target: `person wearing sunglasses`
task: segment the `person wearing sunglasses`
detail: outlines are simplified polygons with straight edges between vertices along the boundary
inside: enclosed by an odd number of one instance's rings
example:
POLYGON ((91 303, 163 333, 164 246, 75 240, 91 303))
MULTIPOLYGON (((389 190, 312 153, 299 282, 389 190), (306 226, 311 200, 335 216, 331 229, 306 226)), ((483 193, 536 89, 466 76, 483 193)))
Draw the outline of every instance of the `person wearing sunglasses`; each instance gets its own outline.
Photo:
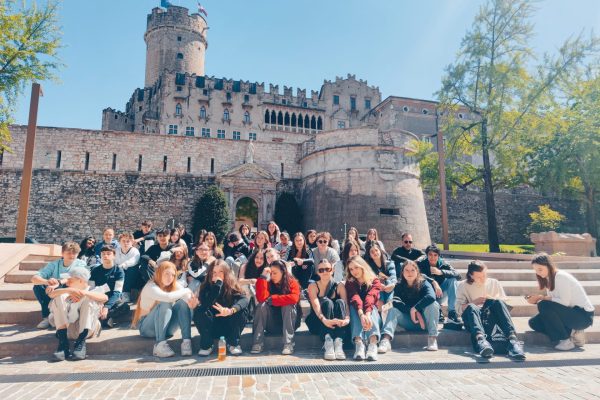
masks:
POLYGON ((402 234, 402 245, 394 250, 390 258, 396 263, 399 268, 406 260, 417 261, 425 257, 425 253, 419 249, 415 248, 413 245, 413 239, 411 234, 406 232, 402 234))
POLYGON ((311 311, 305 320, 307 326, 311 334, 320 336, 324 341, 324 360, 343 360, 346 358, 343 348, 343 339, 346 335, 350 319, 348 311, 348 307, 346 291, 344 285, 336 282, 332 279, 333 271, 332 265, 326 260, 322 260, 317 269, 319 280, 311 283, 308 287, 308 296, 311 307, 311 311))
POLYGON ((318 247, 313 250, 313 256, 315 265, 317 265, 322 261, 320 260, 327 259, 333 266, 340 259, 338 253, 332 248, 329 245, 331 241, 331 236, 329 232, 321 232, 317 234, 316 242, 318 247))

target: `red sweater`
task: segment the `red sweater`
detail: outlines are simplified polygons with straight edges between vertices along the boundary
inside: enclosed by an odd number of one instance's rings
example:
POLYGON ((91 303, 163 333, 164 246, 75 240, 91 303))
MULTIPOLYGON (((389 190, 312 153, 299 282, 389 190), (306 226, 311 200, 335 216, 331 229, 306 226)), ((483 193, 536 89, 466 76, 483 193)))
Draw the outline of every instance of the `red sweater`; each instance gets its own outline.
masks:
POLYGON ((294 305, 298 303, 300 299, 300 287, 296 279, 291 278, 289 279, 290 289, 290 294, 271 294, 269 288, 269 282, 261 276, 256 282, 256 298, 258 302, 262 303, 269 297, 271 297, 272 305, 280 307, 283 306, 294 305))
POLYGON ((378 278, 375 278, 370 288, 367 288, 366 285, 360 285, 356 280, 352 279, 346 281, 345 286, 350 305, 354 307, 358 312, 361 308, 365 314, 371 311, 378 301, 381 288, 381 284, 378 278))

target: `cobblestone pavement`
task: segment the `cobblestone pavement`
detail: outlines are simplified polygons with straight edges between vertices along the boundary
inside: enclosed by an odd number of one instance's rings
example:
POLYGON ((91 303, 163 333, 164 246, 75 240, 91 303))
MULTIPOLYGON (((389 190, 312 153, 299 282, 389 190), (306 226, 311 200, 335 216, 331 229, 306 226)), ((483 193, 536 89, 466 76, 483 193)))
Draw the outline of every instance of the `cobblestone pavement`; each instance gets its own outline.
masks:
POLYGON ((401 364, 397 370, 376 372, 343 372, 245 375, 168 378, 100 380, 89 379, 90 373, 167 370, 179 372, 192 369, 275 366, 357 366, 354 361, 330 362, 322 360, 320 352, 300 352, 288 357, 275 354, 256 356, 229 357, 223 362, 216 361, 214 356, 206 360, 196 357, 171 359, 164 361, 151 357, 137 358, 113 356, 95 357, 79 362, 50 363, 43 359, 6 358, 0 360, 0 399, 148 399, 355 399, 369 398, 400 399, 559 399, 600 399, 600 345, 588 345, 585 351, 563 353, 549 352, 547 348, 528 348, 528 360, 524 363, 507 363, 506 357, 494 357, 489 364, 480 364, 468 354, 466 348, 455 348, 434 353, 402 349, 380 356, 379 362, 367 364, 401 364), (450 363, 464 363, 477 368, 463 370, 452 367, 450 363), (69 380, 70 373, 88 373, 82 380, 69 380), (448 369, 434 370, 430 368, 432 363, 447 363, 448 369), (564 361, 565 365, 549 365, 554 361, 564 361), (20 378, 23 382, 14 382, 20 378))

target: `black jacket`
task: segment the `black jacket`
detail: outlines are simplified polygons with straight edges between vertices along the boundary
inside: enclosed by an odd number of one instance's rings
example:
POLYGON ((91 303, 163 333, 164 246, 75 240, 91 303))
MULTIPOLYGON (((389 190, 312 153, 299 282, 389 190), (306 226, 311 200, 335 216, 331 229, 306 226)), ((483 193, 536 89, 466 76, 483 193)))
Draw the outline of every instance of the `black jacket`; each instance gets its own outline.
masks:
POLYGON ((211 282, 203 288, 201 290, 199 294, 200 308, 206 309, 210 309, 216 312, 212 307, 215 303, 219 303, 222 307, 233 308, 238 312, 246 310, 249 304, 249 298, 242 294, 233 295, 231 299, 228 300, 223 297, 223 282, 218 280, 215 284, 211 282))
POLYGON ((403 313, 409 313, 411 308, 413 307, 422 314, 425 308, 437 300, 433 288, 429 282, 426 279, 421 285, 420 290, 417 291, 412 289, 407 286, 400 283, 396 285, 394 289, 393 306, 403 313))
POLYGON ((251 255, 251 251, 247 244, 243 240, 238 244, 233 247, 231 247, 227 244, 224 245, 224 258, 231 257, 235 259, 239 257, 240 254, 245 256, 247 258, 251 255))
POLYGON ((434 280, 440 285, 448 278, 454 278, 459 281, 461 278, 460 274, 450 265, 440 259, 438 260, 437 264, 437 268, 441 270, 443 275, 432 275, 430 265, 428 259, 424 259, 417 263, 421 273, 426 276, 428 281, 434 280))
POLYGON ((415 248, 411 248, 408 252, 404 247, 400 246, 393 251, 391 258, 394 262, 399 263, 403 263, 408 260, 416 261, 416 260, 424 255, 424 252, 415 248))

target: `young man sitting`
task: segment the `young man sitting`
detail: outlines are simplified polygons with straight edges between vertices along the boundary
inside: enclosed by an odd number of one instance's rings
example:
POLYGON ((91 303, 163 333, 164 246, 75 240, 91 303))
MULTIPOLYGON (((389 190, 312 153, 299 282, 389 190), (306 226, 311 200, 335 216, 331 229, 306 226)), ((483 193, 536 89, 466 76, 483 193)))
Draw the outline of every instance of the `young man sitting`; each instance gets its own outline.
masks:
POLYGON ((108 299, 102 288, 89 289, 88 282, 91 273, 84 267, 72 267, 67 278, 65 288, 56 288, 49 293, 51 300, 49 307, 51 311, 49 320, 56 328, 56 334, 59 344, 57 349, 53 356, 54 360, 61 361, 70 358, 81 360, 86 359, 86 339, 90 338, 99 333, 101 329, 98 317, 102 306, 108 299), (75 339, 73 351, 71 351, 69 339, 75 339))
POLYGON ((100 317, 103 327, 114 327, 114 319, 129 312, 129 305, 121 300, 125 278, 125 274, 122 268, 115 264, 115 257, 116 251, 114 247, 110 246, 106 246, 101 249, 101 258, 102 264, 97 266, 92 269, 90 279, 90 285, 92 288, 99 287, 103 287, 105 292, 108 296, 108 300, 100 312, 100 317))
POLYGON ((98 265, 101 261, 100 256, 101 249, 105 246, 113 246, 116 250, 119 246, 119 242, 115 239, 115 234, 113 228, 105 228, 103 232, 103 240, 97 243, 94 249, 95 250, 96 262, 98 265))
POLYGON ((152 230, 152 222, 148 220, 144 220, 141 225, 141 228, 133 233, 135 245, 138 247, 140 255, 143 256, 146 252, 154 243, 156 239, 156 232, 152 230))
POLYGON ((390 258, 396 263, 396 270, 399 271, 401 270, 401 265, 408 260, 415 261, 419 260, 425 255, 422 251, 418 249, 413 246, 413 239, 411 234, 406 232, 402 234, 402 245, 394 250, 390 258))
POLYGON ((80 251, 80 246, 74 242, 66 242, 62 247, 62 258, 58 260, 50 262, 40 270, 32 277, 31 282, 34 284, 33 289, 35 296, 41 306, 42 320, 37 326, 38 329, 48 329, 50 325, 48 318, 50 313, 48 305, 49 305, 51 298, 49 294, 58 287, 65 284, 67 280, 69 271, 75 267, 87 267, 84 261, 77 259, 77 256, 80 251))
POLYGON ((157 267, 157 261, 163 252, 169 251, 178 246, 178 244, 170 243, 170 228, 161 228, 156 231, 156 243, 149 248, 141 258, 140 265, 140 273, 142 282, 142 286, 147 282, 153 279, 155 270, 157 267))

